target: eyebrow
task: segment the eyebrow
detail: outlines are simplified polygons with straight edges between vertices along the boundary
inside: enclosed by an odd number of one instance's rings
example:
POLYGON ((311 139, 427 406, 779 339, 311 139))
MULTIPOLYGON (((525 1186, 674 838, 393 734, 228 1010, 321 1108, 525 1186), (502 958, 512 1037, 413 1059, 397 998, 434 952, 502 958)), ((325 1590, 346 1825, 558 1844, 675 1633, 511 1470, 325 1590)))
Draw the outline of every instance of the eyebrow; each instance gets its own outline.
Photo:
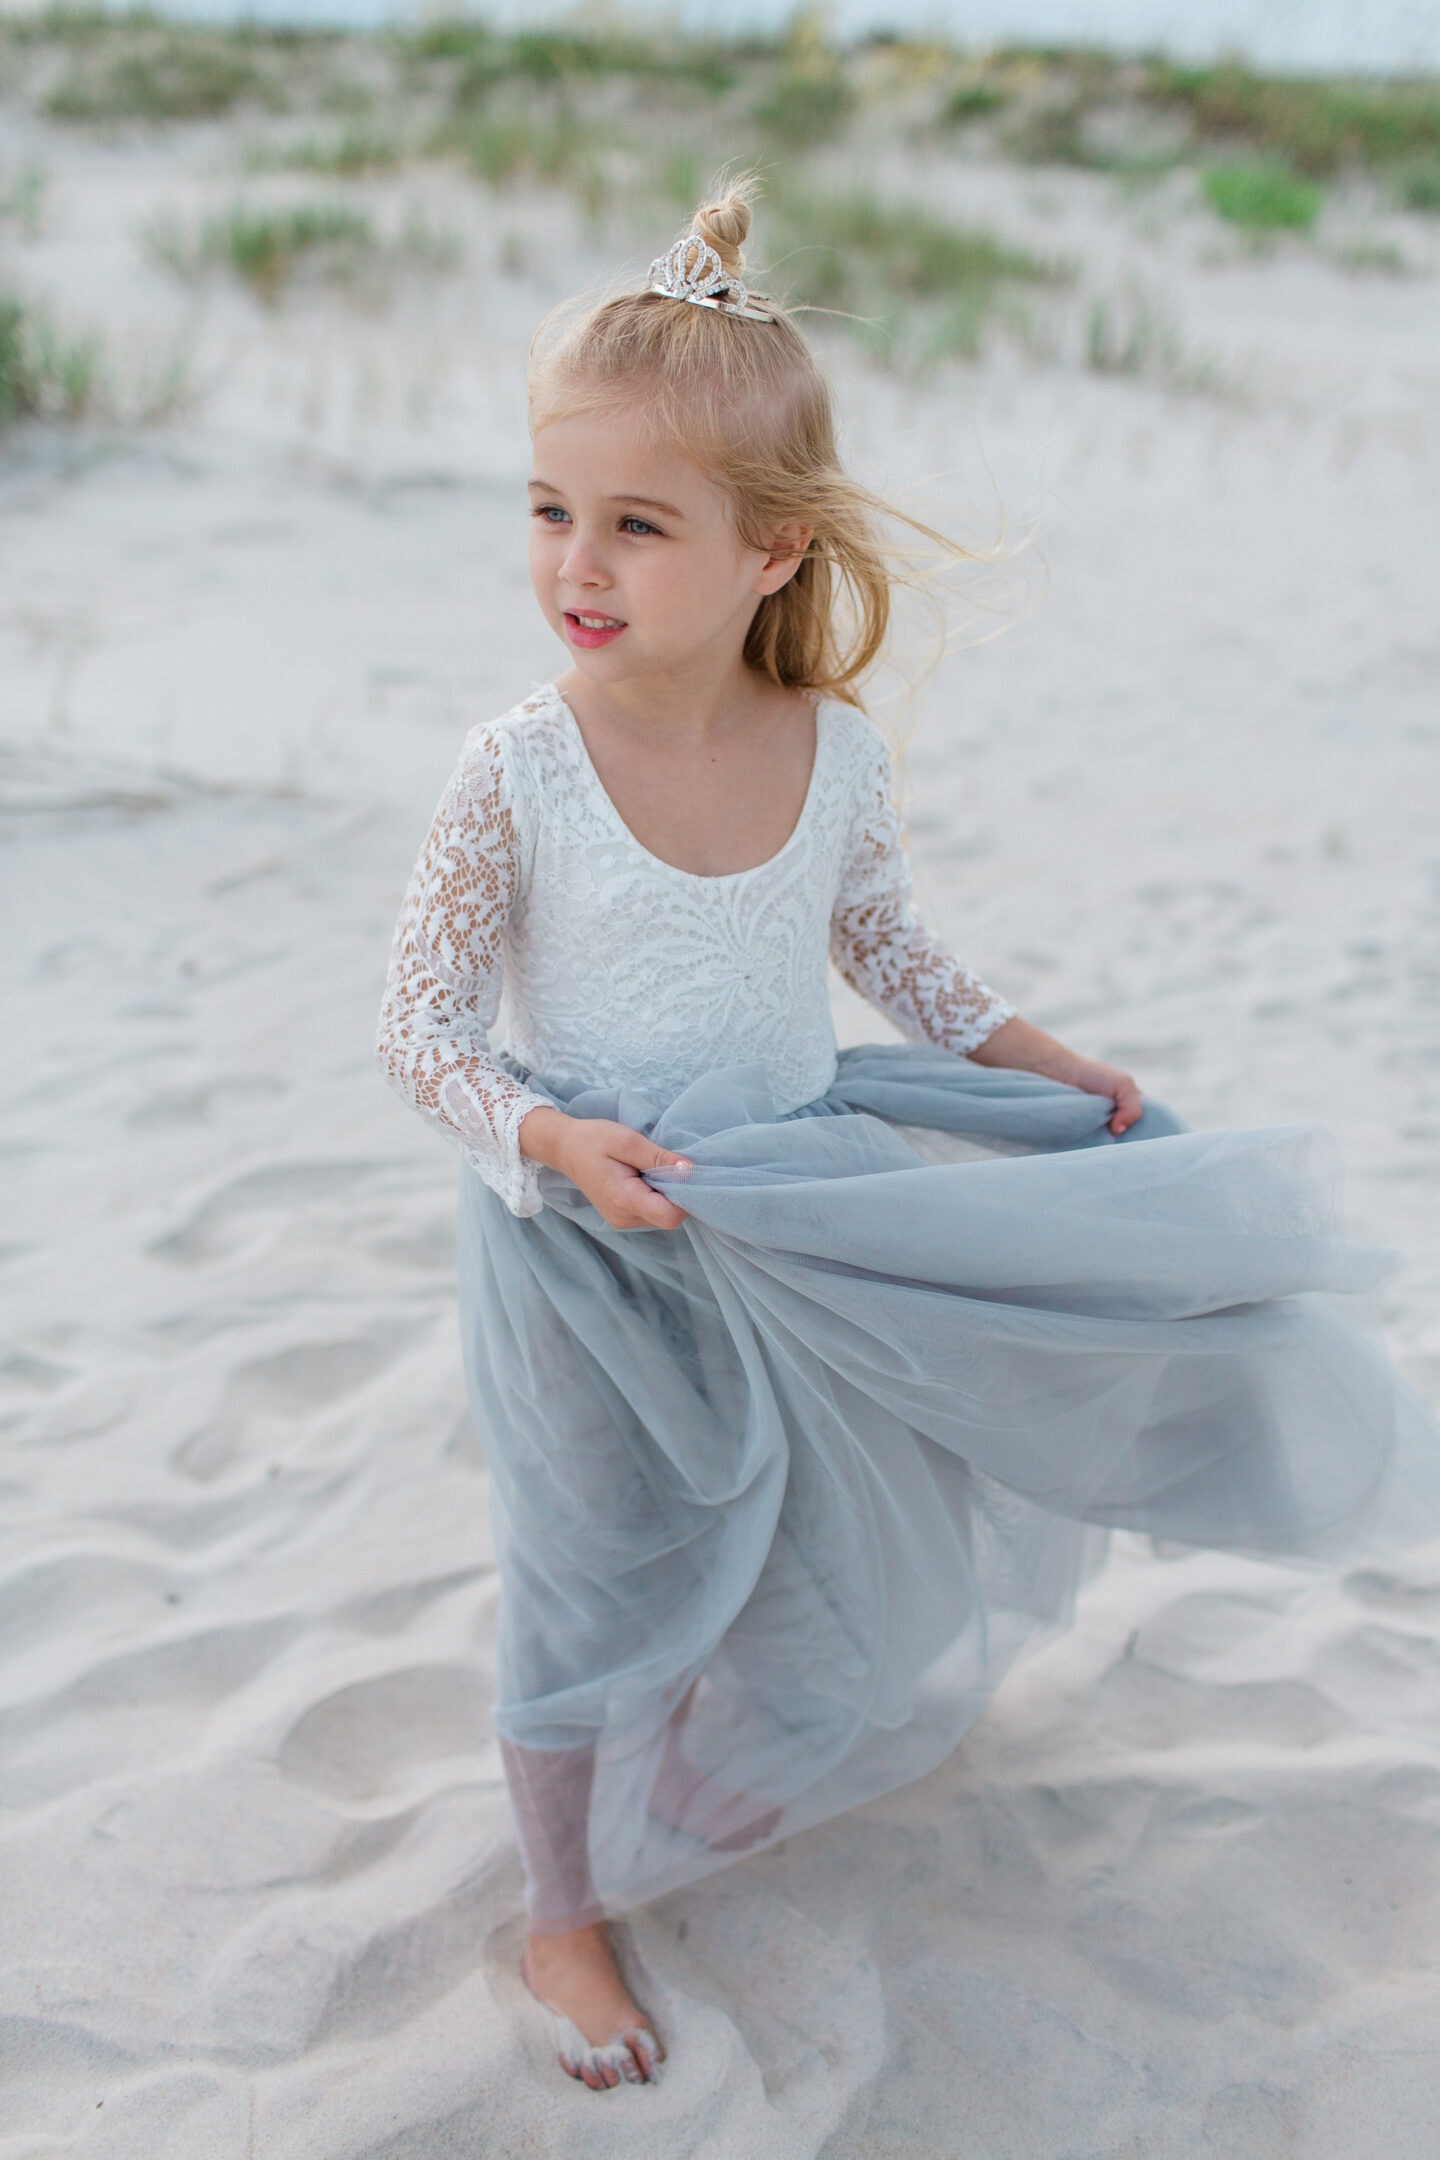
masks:
MULTIPOLYGON (((683 519, 684 513, 677 506, 662 500, 635 494, 622 493, 605 498, 608 502, 619 504, 633 504, 657 510, 672 517, 683 519)), ((563 491, 545 479, 535 475, 528 483, 529 487, 557 494, 563 491)))

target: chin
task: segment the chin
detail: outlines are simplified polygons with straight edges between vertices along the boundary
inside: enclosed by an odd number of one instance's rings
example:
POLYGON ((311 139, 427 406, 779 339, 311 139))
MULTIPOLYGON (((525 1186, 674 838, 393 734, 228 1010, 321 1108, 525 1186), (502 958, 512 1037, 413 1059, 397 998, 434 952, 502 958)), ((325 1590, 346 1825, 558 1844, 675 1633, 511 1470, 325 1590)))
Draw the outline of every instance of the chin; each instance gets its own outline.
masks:
POLYGON ((656 664, 653 660, 627 659, 613 647, 587 649, 575 647, 562 635, 571 666, 585 678, 612 684, 636 674, 653 672, 656 664))

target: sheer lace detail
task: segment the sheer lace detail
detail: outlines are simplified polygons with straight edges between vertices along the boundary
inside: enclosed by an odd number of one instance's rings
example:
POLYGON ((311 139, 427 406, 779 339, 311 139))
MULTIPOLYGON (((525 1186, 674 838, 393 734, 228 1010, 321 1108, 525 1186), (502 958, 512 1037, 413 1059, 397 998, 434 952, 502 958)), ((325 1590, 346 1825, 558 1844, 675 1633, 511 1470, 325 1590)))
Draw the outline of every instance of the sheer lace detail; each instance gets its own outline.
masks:
POLYGON ((963 1056, 981 1045, 1015 1010, 958 959, 921 921, 914 903, 912 880, 894 800, 890 758, 882 739, 872 729, 873 764, 831 923, 830 953, 840 973, 853 988, 888 1016, 905 1036, 963 1056))
POLYGON ((696 1078, 722 1064, 763 1066, 777 1112, 788 1111, 821 1095, 833 1080, 836 1052, 829 1005, 828 920, 852 811, 855 767, 848 717, 823 706, 818 715, 815 765, 799 820, 784 847, 762 865, 724 877, 692 875, 654 856, 635 839, 602 786, 568 706, 552 689, 548 703, 533 703, 507 731, 521 822, 532 820, 534 845, 509 925, 497 1039, 521 1066, 545 1079, 574 1079, 639 1098, 627 1120, 648 1103, 657 1114, 696 1078))
POLYGON ((441 802, 410 882, 395 935, 376 1047, 383 1073, 398 1093, 459 1147, 473 1166, 518 1215, 538 1212, 537 1166, 519 1154, 518 1131, 525 1114, 548 1099, 513 1079, 491 1056, 486 1036, 497 1014, 502 980, 502 941, 519 883, 520 865, 509 781, 499 731, 485 728, 473 734, 441 802))
POLYGON ((1011 1011, 921 926, 913 907, 882 737, 852 709, 820 703, 814 768, 802 813, 786 845, 765 864, 726 877, 693 876, 651 855, 631 834, 601 784, 569 707, 551 685, 471 736, 424 845, 397 930, 377 1051, 395 1089, 450 1137, 517 1215, 539 1210, 537 1169, 518 1155, 519 1122, 548 1096, 518 1082, 497 1058, 501 1053, 542 1085, 563 1080, 620 1092, 619 1116, 640 1123, 647 1105, 656 1115, 698 1077, 722 1065, 760 1065, 778 1115, 821 1097, 835 1078, 836 1046, 829 997, 829 959, 906 1033, 960 1053, 979 1044, 1011 1011))

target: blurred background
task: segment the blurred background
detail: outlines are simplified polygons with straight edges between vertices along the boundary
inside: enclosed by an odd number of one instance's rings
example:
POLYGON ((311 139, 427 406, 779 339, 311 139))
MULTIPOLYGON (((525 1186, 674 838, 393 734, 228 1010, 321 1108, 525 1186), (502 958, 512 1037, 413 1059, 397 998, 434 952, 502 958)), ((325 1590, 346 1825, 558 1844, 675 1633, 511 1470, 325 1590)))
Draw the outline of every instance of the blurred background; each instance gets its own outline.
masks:
MULTIPOLYGON (((856 2, 820 12, 750 5, 386 14, 360 0, 269 0, 243 13, 0 12, 0 985, 7 1011, 0 1587, 9 2012, 29 2037, 10 2060, 3 2153, 431 2160, 469 2125, 496 2151, 608 2151, 526 2047, 510 1970, 518 1878, 487 1715, 493 1612, 482 1443, 464 1414, 452 1296, 453 1158, 381 1088, 369 1050, 391 928, 408 868, 464 735, 561 665, 526 584, 524 356, 535 322, 565 296, 641 277, 725 162, 761 169, 754 279, 809 312, 861 475, 977 547, 1007 552, 960 583, 943 658, 915 622, 874 710, 902 743, 910 838, 926 909, 957 948, 1040 1024, 1130 1067, 1196 1125, 1322 1121, 1349 1156, 1352 1226, 1404 1253, 1385 1311, 1401 1368, 1440 1397, 1440 639, 1435 606, 1440 355, 1440 9, 1431 0, 856 2)), ((939 1781, 707 1888, 648 1937, 676 2003, 693 1987, 707 2115, 677 2079, 656 2151, 937 2157, 960 2120, 993 2152, 1293 2155, 1419 2160, 1433 2151, 1435 1914, 1428 1892, 1440 1571, 1327 1580, 1125 1549, 1069 1640, 1027 1668, 939 1781), (961 1838, 953 1872, 901 1861, 961 1838)), ((837 989, 846 1040, 885 1029, 837 989)))

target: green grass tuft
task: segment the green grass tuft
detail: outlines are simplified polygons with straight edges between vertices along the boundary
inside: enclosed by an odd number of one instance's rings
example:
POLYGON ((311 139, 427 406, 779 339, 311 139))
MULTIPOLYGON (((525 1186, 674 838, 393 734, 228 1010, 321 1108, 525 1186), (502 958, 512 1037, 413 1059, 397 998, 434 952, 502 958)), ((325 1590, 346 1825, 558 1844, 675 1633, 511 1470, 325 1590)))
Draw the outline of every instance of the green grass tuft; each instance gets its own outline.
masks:
POLYGON ((9 37, 19 45, 87 45, 113 31, 117 22, 132 30, 160 28, 160 17, 153 11, 141 6, 117 15, 105 8, 58 5, 15 16, 6 26, 9 37))
POLYGON ((370 218, 344 203, 322 200, 264 209, 238 203, 190 228, 171 213, 154 218, 142 232, 142 245, 154 261, 189 283, 219 269, 240 278, 266 306, 275 306, 300 272, 346 286, 354 297, 375 300, 392 290, 396 279, 408 273, 439 274, 454 270, 464 258, 464 246, 456 232, 430 223, 418 208, 411 208, 396 232, 378 234, 370 218))
POLYGON ((250 54, 225 37, 203 39, 177 33, 134 51, 111 41, 94 55, 80 47, 80 57, 47 99, 47 110, 53 118, 75 122, 158 121, 214 118, 243 103, 271 100, 270 82, 250 54))
POLYGON ((999 326, 1028 339, 1032 327, 1018 289, 1061 282, 1070 275, 1066 266, 1017 247, 984 230, 951 225, 919 207, 887 203, 865 193, 828 198, 801 194, 779 185, 766 218, 777 264, 775 283, 790 303, 847 315, 850 332, 875 355, 896 364, 976 357, 990 328, 999 326))
POLYGON ((1402 171, 1399 177, 1399 193, 1402 204, 1408 209, 1425 213, 1440 212, 1440 156, 1432 160, 1420 162, 1402 171))
POLYGON ((520 108, 497 113, 455 118, 438 128, 427 145, 433 153, 459 157, 485 184, 502 189, 522 180, 566 188, 589 215, 597 215, 610 197, 604 158, 609 139, 606 132, 563 113, 557 117, 535 116, 520 108))
POLYGON ((1322 189, 1276 165, 1235 163, 1211 167, 1203 173, 1202 183, 1206 199, 1222 218, 1242 229, 1255 234, 1285 231, 1306 232, 1313 226, 1323 199, 1322 189))
POLYGON ((93 412, 100 398, 102 378, 102 347, 94 334, 72 337, 59 331, 46 313, 12 292, 0 291, 0 428, 28 418, 74 422, 93 412))
POLYGON ((784 265, 804 301, 835 306, 854 296, 856 273, 863 265, 887 291, 910 298, 945 299, 1010 282, 1056 282, 1066 274, 1060 265, 1003 242, 985 230, 952 226, 920 208, 887 204, 872 196, 857 193, 830 198, 792 196, 777 194, 778 217, 796 245, 792 259, 784 265))
POLYGON ((750 106, 750 119, 766 133, 793 148, 805 148, 831 139, 840 133, 859 101, 848 77, 842 56, 828 41, 822 15, 809 10, 795 14, 780 50, 778 67, 771 73, 762 96, 750 106))
POLYGON ((312 135, 293 142, 253 144, 243 160, 248 171, 301 170, 344 178, 362 177, 395 170, 406 161, 410 149, 400 132, 359 119, 332 135, 312 135))
POLYGON ((1440 91, 1432 81, 1365 83, 1264 76, 1236 63, 1210 68, 1183 68, 1154 63, 1147 73, 1146 96, 1185 109, 1202 137, 1239 139, 1285 162, 1312 179, 1326 179, 1351 166, 1377 168, 1440 151, 1440 91))
POLYGON ((710 37, 630 33, 618 25, 610 29, 534 29, 503 33, 469 17, 449 17, 394 34, 393 45, 409 66, 457 68, 454 99, 459 106, 481 103, 495 87, 507 83, 549 92, 625 76, 639 83, 662 79, 690 85, 716 97, 730 87, 735 77, 730 49, 710 37))
POLYGON ((1359 238, 1338 244, 1329 250, 1330 258, 1339 269, 1351 275, 1363 276, 1407 277, 1411 272, 1411 265, 1401 249, 1389 241, 1359 238))
POLYGON ((1084 323, 1083 356, 1087 370, 1100 375, 1149 382, 1174 392, 1236 398, 1245 395, 1242 382, 1213 358, 1188 353, 1173 317, 1165 307, 1137 287, 1113 298, 1097 297, 1090 304, 1084 323))
POLYGON ((467 62, 493 49, 499 42, 493 32, 484 24, 470 17, 439 17, 414 29, 396 32, 394 42, 404 57, 417 62, 467 62))
POLYGON ((751 107, 751 119, 769 134, 794 147, 806 148, 835 138, 855 108, 857 95, 838 68, 791 69, 776 76, 766 94, 751 107))
POLYGON ((215 268, 227 269, 246 283, 265 305, 276 304, 303 261, 332 276, 351 277, 362 260, 377 250, 378 242, 370 219, 346 204, 315 202, 273 209, 254 208, 241 204, 203 220, 197 232, 190 233, 172 217, 158 217, 145 229, 144 242, 151 256, 179 277, 192 280, 215 268))
POLYGON ((9 173, 0 168, 0 219, 12 223, 22 236, 28 239, 36 238, 42 229, 45 197, 49 186, 49 177, 44 167, 31 158, 9 173))
POLYGON ((957 126, 990 117, 1003 110, 1012 102, 1012 93, 1006 88, 992 81, 981 80, 963 83, 951 92, 941 106, 939 117, 943 124, 957 126))

